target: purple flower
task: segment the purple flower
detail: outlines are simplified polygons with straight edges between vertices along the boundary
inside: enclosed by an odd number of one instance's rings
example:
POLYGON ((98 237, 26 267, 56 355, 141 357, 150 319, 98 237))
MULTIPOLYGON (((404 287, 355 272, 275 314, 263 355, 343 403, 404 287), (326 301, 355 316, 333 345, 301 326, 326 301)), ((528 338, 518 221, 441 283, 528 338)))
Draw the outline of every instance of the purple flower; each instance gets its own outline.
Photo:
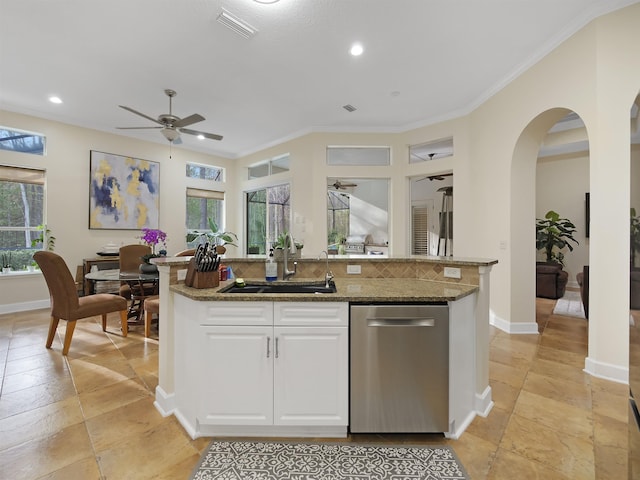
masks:
POLYGON ((162 243, 165 250, 166 248, 166 240, 167 234, 159 229, 154 229, 142 228, 142 234, 139 238, 147 245, 151 247, 153 253, 155 254, 155 248, 158 243, 162 243))

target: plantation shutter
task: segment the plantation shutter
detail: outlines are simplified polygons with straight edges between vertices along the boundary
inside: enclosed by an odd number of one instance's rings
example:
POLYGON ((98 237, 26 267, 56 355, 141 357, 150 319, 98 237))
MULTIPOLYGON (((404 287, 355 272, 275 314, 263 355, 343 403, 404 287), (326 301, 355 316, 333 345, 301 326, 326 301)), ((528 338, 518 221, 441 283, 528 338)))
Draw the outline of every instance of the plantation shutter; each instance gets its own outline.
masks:
POLYGON ((417 255, 429 255, 429 240, 428 217, 428 206, 412 206, 412 254, 417 255))

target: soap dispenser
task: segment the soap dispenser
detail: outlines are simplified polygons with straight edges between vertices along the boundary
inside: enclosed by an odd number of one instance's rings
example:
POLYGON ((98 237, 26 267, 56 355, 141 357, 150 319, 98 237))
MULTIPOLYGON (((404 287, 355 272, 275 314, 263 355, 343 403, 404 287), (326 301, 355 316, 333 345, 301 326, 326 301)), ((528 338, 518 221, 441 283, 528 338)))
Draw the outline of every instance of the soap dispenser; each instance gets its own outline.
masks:
POLYGON ((266 281, 273 281, 277 280, 278 273, 277 270, 277 262, 275 261, 273 248, 271 248, 265 264, 265 275, 266 281))

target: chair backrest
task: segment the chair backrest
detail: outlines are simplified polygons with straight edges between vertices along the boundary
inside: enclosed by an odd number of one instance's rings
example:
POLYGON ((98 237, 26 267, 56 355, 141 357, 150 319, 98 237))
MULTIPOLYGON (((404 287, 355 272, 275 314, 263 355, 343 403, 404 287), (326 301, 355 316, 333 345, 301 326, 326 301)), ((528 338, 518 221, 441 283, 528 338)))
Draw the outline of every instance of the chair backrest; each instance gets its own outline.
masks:
POLYGON ((79 304, 78 296, 75 283, 72 274, 63 259, 58 255, 49 251, 37 251, 33 257, 41 269, 50 293, 51 303, 51 315, 59 318, 66 319, 73 318, 74 313, 78 310, 79 304))
POLYGON ((140 264, 144 263, 141 257, 151 253, 151 249, 148 245, 138 244, 132 244, 130 245, 122 246, 119 250, 119 267, 121 272, 138 272, 140 264))
POLYGON ((189 249, 181 251, 175 254, 176 257, 189 256, 194 256, 195 252, 195 249, 191 248, 193 249, 189 249))

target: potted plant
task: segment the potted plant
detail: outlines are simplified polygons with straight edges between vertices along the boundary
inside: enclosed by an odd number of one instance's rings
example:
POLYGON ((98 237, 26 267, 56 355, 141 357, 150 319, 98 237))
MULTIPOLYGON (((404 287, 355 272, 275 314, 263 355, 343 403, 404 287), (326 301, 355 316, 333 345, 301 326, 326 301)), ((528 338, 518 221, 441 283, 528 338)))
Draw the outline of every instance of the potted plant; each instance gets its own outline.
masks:
POLYGON ((11 265, 12 260, 12 256, 11 252, 6 252, 8 253, 3 253, 1 257, 2 261, 2 272, 4 273, 8 273, 11 271, 12 263, 11 265))
POLYGON ((564 266, 564 254, 560 251, 566 247, 569 251, 573 251, 573 247, 570 242, 579 243, 573 236, 576 231, 575 225, 569 220, 561 217, 555 211, 551 210, 545 214, 545 219, 536 219, 536 246, 537 250, 545 250, 546 263, 557 263, 564 266))
MULTIPOLYGON (((282 260, 283 256, 283 251, 285 247, 286 238, 287 238, 289 234, 286 230, 277 237, 273 245, 274 251, 275 256, 278 261, 282 260)), ((296 248, 296 254, 291 254, 291 258, 299 258, 301 255, 301 251, 304 246, 301 242, 299 242, 294 239, 294 243, 296 248)))
MULTIPOLYGON (((145 265, 149 265, 157 268, 156 266, 151 264, 149 260, 153 258, 161 257, 166 255, 166 240, 167 236, 166 233, 158 229, 151 229, 143 228, 140 238, 144 244, 148 245, 151 249, 151 253, 142 256, 141 258, 145 265), (156 248, 158 244, 162 244, 162 248, 156 254, 156 248)), ((146 268, 141 265, 141 272, 146 268)), ((156 269, 148 268, 149 271, 156 269)))
POLYGON ((196 230, 187 234, 186 240, 189 242, 199 239, 199 243, 204 243, 205 241, 216 245, 216 250, 218 254, 222 254, 226 252, 226 245, 237 246, 235 242, 239 239, 236 234, 232 232, 228 232, 220 230, 218 225, 212 218, 208 218, 210 230, 201 232, 196 230))
POLYGON ((40 233, 38 237, 34 238, 31 242, 31 247, 37 247, 38 244, 42 244, 43 249, 50 251, 54 251, 56 237, 52 235, 51 230, 44 224, 42 224, 37 227, 40 233))

